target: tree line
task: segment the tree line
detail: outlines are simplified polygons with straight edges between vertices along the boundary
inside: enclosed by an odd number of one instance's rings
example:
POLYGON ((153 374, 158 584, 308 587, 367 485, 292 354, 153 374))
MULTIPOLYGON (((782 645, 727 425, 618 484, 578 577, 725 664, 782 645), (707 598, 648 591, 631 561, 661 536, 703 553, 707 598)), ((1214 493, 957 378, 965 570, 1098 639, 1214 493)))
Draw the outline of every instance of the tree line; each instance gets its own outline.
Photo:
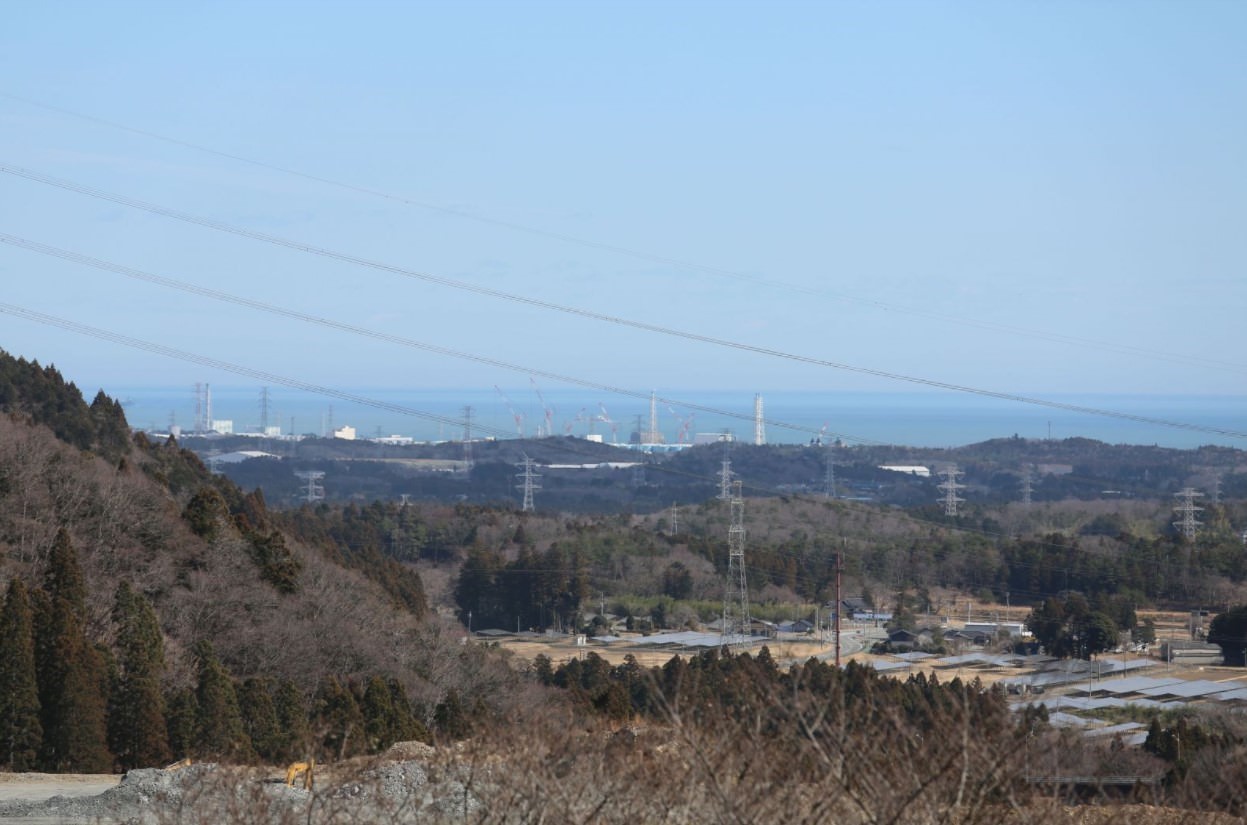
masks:
MULTIPOLYGON (((280 762, 309 757, 340 758, 383 750, 396 741, 429 739, 430 735, 399 682, 379 676, 346 684, 328 676, 312 694, 288 680, 254 678, 238 683, 227 671, 207 639, 194 644, 194 684, 167 689, 164 638, 150 600, 123 581, 117 588, 109 616, 111 644, 94 643, 88 634, 86 585, 70 535, 63 528, 56 536, 40 586, 31 588, 21 577, 10 578, 0 612, 0 766, 12 771, 99 772, 163 765, 175 757, 280 762)), ((433 713, 440 730, 463 733, 466 713, 455 696, 447 698, 433 713)))

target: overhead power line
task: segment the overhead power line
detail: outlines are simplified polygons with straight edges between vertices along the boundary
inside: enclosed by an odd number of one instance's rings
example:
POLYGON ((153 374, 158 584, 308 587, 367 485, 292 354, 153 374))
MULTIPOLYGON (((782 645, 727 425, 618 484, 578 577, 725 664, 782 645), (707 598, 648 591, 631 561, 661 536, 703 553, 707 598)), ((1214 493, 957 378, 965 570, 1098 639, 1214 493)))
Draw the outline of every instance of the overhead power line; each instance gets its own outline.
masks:
POLYGON ((628 319, 586 309, 568 306, 419 271, 252 230, 158 205, 7 164, 0 164, 0 172, 143 211, 211 229, 319 256, 480 295, 621 326, 780 359, 956 392, 1078 413, 1118 419, 1184 430, 1210 433, 1233 438, 1247 439, 1247 432, 1206 426, 1036 398, 836 362, 628 319))
MULTIPOLYGON (((653 401, 719 416, 755 422, 753 415, 718 408, 674 398, 659 397, 654 394, 587 380, 452 349, 301 312, 113 263, 6 233, 0 232, 0 242, 38 253, 196 295, 364 337, 508 370, 649 402, 653 401)), ((775 420, 766 420, 767 425, 805 434, 820 434, 822 430, 775 420)), ((864 444, 878 444, 882 442, 842 433, 832 433, 839 438, 864 444)))
MULTIPOLYGON (((6 314, 117 344, 262 381, 392 412, 455 426, 462 425, 462 419, 445 417, 389 402, 382 401, 286 377, 153 343, 0 302, 0 314, 6 314)), ((1009 535, 968 526, 935 522, 905 511, 892 511, 897 517, 929 527, 1001 540, 1010 539, 1009 535)), ((711 482, 710 477, 669 468, 659 464, 652 467, 664 473, 711 482)), ((1041 538, 1030 541, 1038 546, 1059 548, 1065 551, 1092 552, 1088 549, 1054 544, 1041 538)), ((506 437, 507 433, 498 429, 482 426, 477 429, 499 437, 506 437)), ((782 492, 760 485, 748 485, 752 489, 778 496, 782 492)), ((796 499, 812 503, 819 503, 814 497, 796 495, 796 499)), ((571 452, 584 452, 564 443, 563 448, 571 452)), ((853 502, 842 502, 842 506, 860 506, 853 502)), ((790 491, 783 491, 784 496, 793 497, 790 491)), ((1026 568, 1038 565, 1018 563, 1026 568)))
MULTIPOLYGON (((275 384, 311 393, 334 398, 403 415, 410 416, 457 427, 462 425, 462 419, 448 417, 295 379, 290 378, 177 349, 49 315, 10 304, 0 303, 0 313, 6 314, 117 344, 257 380, 264 383, 275 384)), ((504 431, 486 427, 479 427, 496 436, 505 437, 504 431)))
POLYGON ((319 175, 225 151, 1 91, 0 97, 96 124, 221 158, 336 188, 483 224, 688 270, 808 295, 820 295, 892 312, 1077 347, 1094 348, 1116 353, 1243 373, 1247 373, 1247 365, 1185 354, 1173 353, 1123 343, 1102 341, 1027 328, 988 320, 967 318, 925 309, 900 305, 820 287, 813 287, 663 255, 499 219, 319 175))

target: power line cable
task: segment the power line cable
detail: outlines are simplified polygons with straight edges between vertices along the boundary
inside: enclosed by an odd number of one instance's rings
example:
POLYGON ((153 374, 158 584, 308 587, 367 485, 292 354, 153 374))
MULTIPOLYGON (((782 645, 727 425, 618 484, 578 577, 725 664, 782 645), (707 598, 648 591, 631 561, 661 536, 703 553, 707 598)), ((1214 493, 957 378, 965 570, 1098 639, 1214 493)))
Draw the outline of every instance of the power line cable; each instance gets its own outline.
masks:
POLYGON ((209 147, 204 145, 138 128, 1 91, 0 97, 89 122, 229 160, 296 177, 312 182, 509 230, 563 242, 767 287, 783 289, 801 294, 825 296, 882 310, 1078 347, 1100 349, 1121 354, 1247 373, 1247 365, 1185 354, 1171 353, 1129 344, 1101 341, 980 319, 972 319, 920 308, 904 306, 820 287, 812 287, 640 250, 481 215, 323 176, 209 147))
MULTIPOLYGON (((441 416, 404 406, 330 388, 203 356, 30 310, 16 305, 0 303, 0 314, 6 314, 117 344, 255 379, 268 384, 274 384, 405 415, 457 426, 463 423, 461 419, 441 416)), ((1000 540, 1012 538, 1008 535, 974 528, 931 521, 899 510, 895 515, 905 520, 947 531, 979 535, 1000 540)), ((710 484, 714 481, 710 476, 704 476, 655 465, 654 470, 694 478, 710 484)), ((1034 544, 1076 552, 1090 553, 1092 551, 1037 539, 1034 544)), ((509 434, 501 429, 481 426, 480 430, 504 439, 509 434)), ((825 503, 810 497, 797 495, 797 499, 816 505, 825 503)), ((779 496, 779 491, 757 485, 749 485, 750 489, 763 490, 779 496)), ((585 453, 567 445, 560 445, 568 451, 585 453)))
MULTIPOLYGON (((113 343, 257 380, 263 383, 279 385, 315 394, 334 398, 403 415, 458 427, 464 423, 462 419, 443 416, 295 379, 290 378, 177 349, 49 315, 6 303, 0 303, 0 312, 113 343)), ((477 428, 501 438, 507 437, 506 431, 482 426, 477 428)))
POLYGON ((1071 412, 1125 420, 1183 430, 1209 433, 1237 439, 1247 439, 1247 432, 1194 424, 1036 398, 836 362, 623 318, 587 309, 572 307, 368 259, 186 213, 7 164, 0 164, 0 172, 69 191, 211 229, 319 256, 480 295, 621 326, 760 355, 939 389, 1071 412))
MULTIPOLYGON (((753 423, 755 416, 677 399, 653 396, 649 393, 587 380, 452 349, 301 312, 136 269, 6 233, 0 232, 0 242, 31 251, 199 296, 398 345, 474 362, 648 402, 652 399, 660 403, 724 417, 734 418, 753 423)), ((822 430, 767 418, 765 423, 769 426, 817 436, 822 430)), ((877 441, 842 433, 830 433, 838 438, 865 444, 884 445, 877 441)))

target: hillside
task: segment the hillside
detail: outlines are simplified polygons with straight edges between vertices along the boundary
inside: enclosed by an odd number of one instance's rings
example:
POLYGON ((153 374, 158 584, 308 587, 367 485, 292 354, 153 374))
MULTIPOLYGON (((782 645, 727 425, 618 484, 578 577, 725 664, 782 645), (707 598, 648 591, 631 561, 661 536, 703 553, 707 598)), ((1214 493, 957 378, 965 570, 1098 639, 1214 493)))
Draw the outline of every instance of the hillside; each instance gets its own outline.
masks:
MULTIPOLYGON (((472 650, 462 650, 427 611, 418 573, 368 546, 349 546, 318 526, 316 513, 305 514, 297 531, 282 529, 257 491, 246 495, 173 441, 157 444, 129 433, 120 405, 101 392, 90 405, 55 369, 0 354, 0 579, 5 585, 6 663, 0 663, 0 684, 13 696, 31 677, 18 664, 29 654, 39 677, 27 714, 36 713, 44 740, 21 765, 59 770, 111 764, 108 755, 81 763, 74 746, 51 747, 48 736, 66 721, 56 715, 83 711, 112 726, 118 690, 133 666, 135 621, 150 612, 156 623, 142 649, 156 656, 152 667, 173 753, 231 751, 204 743, 206 722, 177 703, 206 702, 204 680, 214 673, 228 674, 230 716, 268 710, 284 691, 315 732, 293 750, 319 752, 333 740, 332 726, 353 727, 368 688, 377 680, 391 693, 383 713, 405 713, 420 729, 432 724, 449 693, 475 694, 476 683, 506 681, 505 669, 472 650), (80 679, 77 697, 57 696, 53 682, 80 679), (54 671, 55 657, 82 662, 81 670, 54 671), (334 702, 344 704, 345 722, 325 718, 334 702), (189 728, 179 731, 174 721, 180 712, 189 728)), ((351 742, 339 731, 338 756, 385 745, 392 735, 351 742)), ((22 715, 11 705, 0 706, 0 726, 22 715)))

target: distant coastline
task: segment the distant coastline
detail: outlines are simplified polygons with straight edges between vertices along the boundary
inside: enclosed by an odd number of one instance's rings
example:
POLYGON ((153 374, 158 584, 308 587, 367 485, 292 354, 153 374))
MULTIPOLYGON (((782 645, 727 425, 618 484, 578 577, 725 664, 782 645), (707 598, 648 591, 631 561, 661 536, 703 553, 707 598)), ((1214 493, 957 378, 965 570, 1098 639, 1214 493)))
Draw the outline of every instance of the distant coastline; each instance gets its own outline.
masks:
MULTIPOLYGON (((1148 444, 1185 449, 1210 444, 1247 448, 1247 440, 1225 435, 953 393, 903 393, 763 391, 767 443, 806 443, 813 439, 843 438, 846 443, 881 443, 928 447, 952 447, 1013 435, 1032 439, 1084 437, 1111 443, 1148 444)), ((592 431, 606 440, 626 441, 641 416, 642 427, 649 427, 649 401, 576 389, 543 388, 542 396, 552 413, 548 418, 532 389, 506 390, 506 399, 495 388, 407 390, 369 388, 349 390, 352 394, 442 417, 439 422, 278 387, 270 387, 268 425, 319 435, 348 424, 362 437, 399 434, 422 440, 461 439, 465 407, 471 406, 474 437, 513 437, 522 428, 525 434, 584 435, 592 431)), ((1047 400, 1215 429, 1247 431, 1247 396, 1115 395, 1046 395, 1047 400)), ((658 403, 658 428, 670 442, 684 429, 689 434, 731 431, 740 440, 753 441, 753 392, 660 390, 658 395, 730 414, 658 403)), ((172 423, 190 430, 197 411, 193 387, 123 387, 105 390, 123 402, 131 426, 164 431, 172 423)), ((260 386, 212 385, 212 418, 233 421, 236 432, 259 427, 262 418, 260 386)))

